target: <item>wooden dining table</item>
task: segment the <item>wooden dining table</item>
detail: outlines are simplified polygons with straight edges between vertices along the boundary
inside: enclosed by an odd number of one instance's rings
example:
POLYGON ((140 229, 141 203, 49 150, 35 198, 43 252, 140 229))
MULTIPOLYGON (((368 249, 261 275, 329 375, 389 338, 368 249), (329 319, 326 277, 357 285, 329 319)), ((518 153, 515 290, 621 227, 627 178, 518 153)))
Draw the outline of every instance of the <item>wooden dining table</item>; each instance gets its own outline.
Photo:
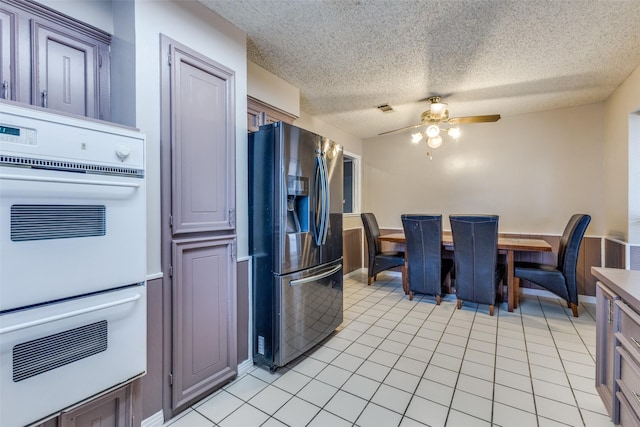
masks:
MULTIPOLYGON (((542 239, 533 239, 513 237, 505 237, 499 236, 497 246, 499 253, 506 254, 507 260, 507 287, 508 311, 513 312, 514 308, 517 308, 519 303, 519 289, 516 289, 516 282, 514 276, 514 252, 548 252, 552 251, 552 246, 546 241, 542 239)), ((404 232, 394 232, 387 234, 381 235, 379 240, 395 243, 406 244, 406 238, 404 232)), ((408 271, 408 264, 407 253, 405 250, 405 263, 402 269, 402 282, 405 293, 409 292, 408 271)), ((442 246, 448 250, 454 250, 452 233, 449 231, 444 231, 442 235, 442 246)))

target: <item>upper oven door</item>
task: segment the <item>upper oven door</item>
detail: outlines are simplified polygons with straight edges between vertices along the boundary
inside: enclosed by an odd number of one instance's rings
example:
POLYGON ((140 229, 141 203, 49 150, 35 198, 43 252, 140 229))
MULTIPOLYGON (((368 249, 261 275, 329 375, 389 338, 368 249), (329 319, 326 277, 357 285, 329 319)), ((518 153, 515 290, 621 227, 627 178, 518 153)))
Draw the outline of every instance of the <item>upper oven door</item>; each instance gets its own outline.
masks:
POLYGON ((144 178, 138 178, 112 175, 90 174, 16 167, 0 167, 0 254, 2 266, 0 270, 0 311, 89 293, 144 281, 146 272, 146 219, 144 178))

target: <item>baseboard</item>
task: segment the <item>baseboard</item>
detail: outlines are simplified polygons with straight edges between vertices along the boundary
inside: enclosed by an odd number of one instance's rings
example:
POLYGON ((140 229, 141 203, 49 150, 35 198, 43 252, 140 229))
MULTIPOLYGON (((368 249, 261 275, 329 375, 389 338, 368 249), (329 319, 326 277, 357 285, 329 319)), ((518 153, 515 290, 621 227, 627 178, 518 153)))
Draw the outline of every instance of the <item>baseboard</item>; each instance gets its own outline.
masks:
POLYGON ((141 421, 140 427, 162 427, 164 423, 164 418, 163 411, 161 410, 146 419, 145 419, 141 421))
POLYGON ((365 274, 367 273, 367 269, 365 268, 360 268, 343 275, 343 278, 347 279, 353 276, 364 273, 365 274))
POLYGON ((252 358, 250 358, 239 364, 237 368, 237 377, 239 377, 249 372, 254 366, 254 364, 252 358))
POLYGON ((147 274, 145 278, 147 282, 148 281, 163 278, 163 272, 158 272, 151 274, 147 274))
MULTIPOLYGON (((541 296, 561 299, 558 296, 548 291, 540 289, 524 288, 520 288, 521 294, 526 295, 541 296)), ((596 296, 578 295, 579 302, 596 304, 596 296)))

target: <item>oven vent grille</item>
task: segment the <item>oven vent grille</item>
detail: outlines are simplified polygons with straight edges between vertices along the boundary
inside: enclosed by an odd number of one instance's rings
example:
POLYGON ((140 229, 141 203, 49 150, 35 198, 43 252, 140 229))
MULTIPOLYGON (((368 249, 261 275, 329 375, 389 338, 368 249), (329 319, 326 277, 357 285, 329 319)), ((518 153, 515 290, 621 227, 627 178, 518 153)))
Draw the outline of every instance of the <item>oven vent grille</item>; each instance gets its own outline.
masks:
POLYGON ((13 381, 18 382, 26 379, 105 351, 107 347, 107 320, 97 322, 13 346, 13 381))
POLYGON ((11 205, 11 241, 25 241, 104 236, 106 232, 106 210, 104 205, 11 205))
POLYGON ((132 168, 110 166, 80 163, 67 161, 61 161, 5 155, 0 155, 0 165, 11 166, 30 167, 40 169, 73 172, 113 175, 140 178, 144 178, 144 170, 132 168))

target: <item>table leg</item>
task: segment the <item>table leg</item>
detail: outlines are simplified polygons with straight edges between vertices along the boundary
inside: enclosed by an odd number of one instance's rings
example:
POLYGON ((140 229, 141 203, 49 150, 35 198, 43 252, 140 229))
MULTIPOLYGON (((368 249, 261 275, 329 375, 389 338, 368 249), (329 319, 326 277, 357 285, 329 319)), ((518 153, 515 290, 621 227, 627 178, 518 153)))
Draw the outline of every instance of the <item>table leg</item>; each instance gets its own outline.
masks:
POLYGON ((406 249, 405 251, 405 260, 401 270, 402 270, 402 285, 405 295, 409 295, 408 271, 408 259, 406 249))
POLYGON ((508 311, 511 312, 517 307, 517 298, 516 294, 519 290, 515 289, 514 278, 514 250, 507 250, 507 276, 508 298, 508 311))

